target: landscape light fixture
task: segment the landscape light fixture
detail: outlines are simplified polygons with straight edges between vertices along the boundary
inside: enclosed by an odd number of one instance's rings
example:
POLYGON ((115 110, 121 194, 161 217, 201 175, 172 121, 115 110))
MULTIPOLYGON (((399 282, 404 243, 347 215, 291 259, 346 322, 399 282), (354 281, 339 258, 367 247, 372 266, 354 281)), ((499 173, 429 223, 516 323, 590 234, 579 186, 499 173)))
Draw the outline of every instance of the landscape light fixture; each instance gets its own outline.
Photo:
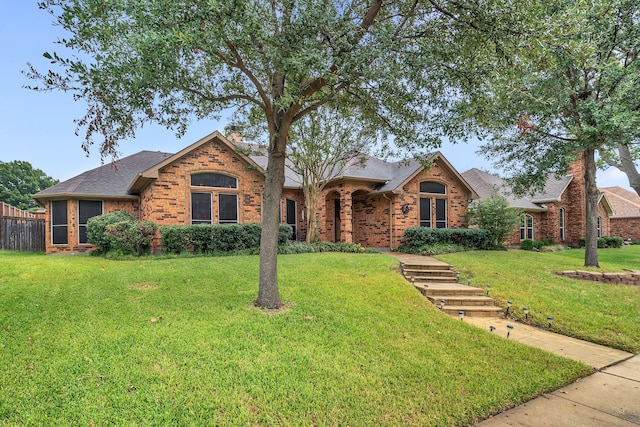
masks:
POLYGON ((523 311, 525 315, 525 320, 528 320, 529 312, 529 308, 527 307, 523 307, 523 311))
POLYGON ((514 328, 514 326, 510 324, 508 324, 507 327, 508 331, 507 336, 508 339, 510 337, 510 333, 514 328))
POLYGON ((486 296, 489 296, 490 294, 490 290, 491 292, 492 286, 490 285, 488 285, 486 291, 486 296))
POLYGON ((495 326, 491 325, 489 327, 490 332, 494 332, 496 328, 495 326))
POLYGON ((463 311, 459 311, 459 314, 458 312, 461 321, 463 321, 465 314, 465 312, 463 311))
POLYGON ((507 303, 507 307, 506 314, 508 317, 510 310, 510 309, 513 303, 511 300, 508 300, 507 303))
POLYGON ((554 319, 554 317, 552 316, 547 316, 548 323, 548 327, 550 328, 552 327, 552 323, 554 319))
POLYGON ((460 275, 461 275, 460 271, 456 271, 456 276, 458 284, 460 281, 460 275))
POLYGON ((471 284, 471 277, 469 276, 467 280, 467 285, 470 286, 471 284))
POLYGON ((443 310, 446 303, 446 300, 445 299, 441 299, 440 302, 441 302, 440 309, 443 310))

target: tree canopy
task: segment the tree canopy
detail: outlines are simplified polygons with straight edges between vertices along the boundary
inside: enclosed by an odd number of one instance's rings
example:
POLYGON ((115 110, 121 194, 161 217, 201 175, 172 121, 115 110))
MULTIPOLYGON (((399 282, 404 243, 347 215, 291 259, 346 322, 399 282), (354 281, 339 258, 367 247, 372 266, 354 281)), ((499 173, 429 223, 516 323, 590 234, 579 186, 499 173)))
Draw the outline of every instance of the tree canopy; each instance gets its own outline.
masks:
POLYGON ((284 179, 284 157, 292 124, 330 101, 351 108, 353 117, 393 138, 393 143, 407 147, 427 147, 437 145, 442 135, 462 137, 461 129, 447 120, 448 106, 457 94, 448 80, 455 74, 449 66, 453 55, 465 55, 480 49, 499 50, 499 33, 511 33, 525 10, 518 1, 490 0, 480 4, 473 0, 448 1, 316 0, 45 0, 39 6, 50 11, 69 36, 59 39, 60 45, 74 53, 70 58, 58 53, 45 53, 52 62, 52 70, 41 72, 32 68, 28 74, 41 83, 33 89, 68 91, 89 104, 86 115, 78 120, 79 130, 85 134, 85 150, 91 146, 98 135, 101 154, 113 154, 118 141, 134 137, 136 129, 153 120, 182 133, 192 119, 217 117, 225 108, 235 108, 248 117, 260 118, 268 132, 268 164, 265 179, 258 306, 275 308, 281 305, 277 283, 277 246, 278 212, 284 179))
POLYGON ((38 207, 35 200, 30 196, 58 183, 59 181, 47 175, 40 169, 34 169, 30 163, 25 161, 18 161, 4 162, 0 161, 0 201, 4 202, 23 210, 27 210, 38 207))
POLYGON ((587 247, 585 265, 597 265, 597 204, 599 193, 595 183, 597 153, 607 159, 617 159, 620 148, 632 156, 638 154, 637 144, 640 139, 640 64, 638 57, 640 50, 640 3, 630 0, 602 0, 590 1, 574 0, 569 2, 549 3, 540 9, 540 19, 532 26, 530 42, 513 51, 512 66, 498 71, 483 84, 469 92, 462 110, 492 136, 481 151, 511 173, 516 190, 521 193, 533 186, 541 187, 550 174, 566 174, 570 162, 583 158, 586 201, 587 247))

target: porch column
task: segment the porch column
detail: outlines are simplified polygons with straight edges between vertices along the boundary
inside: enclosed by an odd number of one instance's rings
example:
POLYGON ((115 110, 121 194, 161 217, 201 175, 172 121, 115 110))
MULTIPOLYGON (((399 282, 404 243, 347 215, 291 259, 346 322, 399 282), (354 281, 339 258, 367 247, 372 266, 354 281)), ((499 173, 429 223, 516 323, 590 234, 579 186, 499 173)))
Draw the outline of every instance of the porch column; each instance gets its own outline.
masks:
POLYGON ((340 203, 341 212, 340 210, 341 233, 340 233, 342 242, 347 243, 353 243, 353 218, 352 193, 342 193, 340 203))

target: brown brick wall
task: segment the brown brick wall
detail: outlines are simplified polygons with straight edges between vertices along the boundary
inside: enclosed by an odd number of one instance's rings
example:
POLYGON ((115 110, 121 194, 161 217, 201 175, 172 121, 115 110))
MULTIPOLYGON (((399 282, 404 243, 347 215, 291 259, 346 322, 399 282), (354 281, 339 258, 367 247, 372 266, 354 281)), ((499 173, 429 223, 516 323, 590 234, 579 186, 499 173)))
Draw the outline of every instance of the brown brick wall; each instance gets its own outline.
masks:
POLYGON ((640 217, 630 217, 628 218, 610 218, 610 236, 619 236, 626 240, 630 239, 634 241, 640 241, 640 217))
MULTIPOLYGON (((263 175, 248 164, 227 147, 212 140, 198 147, 159 170, 157 179, 141 192, 141 219, 152 221, 159 225, 182 225, 191 224, 191 192, 212 193, 212 221, 215 225, 218 221, 218 193, 238 194, 238 223, 261 222, 262 191, 264 180, 263 175), (226 189, 191 186, 191 175, 204 172, 216 172, 231 176, 238 180, 238 189, 226 189)), ((153 251, 160 248, 159 231, 153 243, 153 251)))
POLYGON ((428 170, 421 171, 406 184, 397 194, 389 193, 375 193, 376 184, 351 181, 330 184, 322 193, 318 211, 318 216, 321 229, 320 239, 324 241, 336 241, 335 200, 340 200, 341 217, 339 221, 339 241, 357 243, 370 247, 396 247, 404 242, 403 234, 407 228, 419 226, 420 213, 419 208, 419 186, 421 181, 435 181, 445 185, 447 194, 432 197, 447 198, 447 228, 467 228, 464 219, 470 195, 457 179, 452 171, 437 159, 428 170))

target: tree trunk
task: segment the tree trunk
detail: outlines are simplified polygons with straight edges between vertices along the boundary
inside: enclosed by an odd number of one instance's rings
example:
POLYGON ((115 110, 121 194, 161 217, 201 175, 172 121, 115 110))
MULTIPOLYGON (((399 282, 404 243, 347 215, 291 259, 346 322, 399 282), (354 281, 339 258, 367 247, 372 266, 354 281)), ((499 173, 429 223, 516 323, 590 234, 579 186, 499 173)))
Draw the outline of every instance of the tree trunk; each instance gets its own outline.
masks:
POLYGON ((597 224, 598 212, 597 212, 599 193, 596 183, 596 173, 595 150, 591 148, 583 150, 584 166, 585 211, 586 234, 585 245, 585 261, 584 265, 587 267, 599 267, 597 248, 597 224))
POLYGON ((261 237, 260 248, 260 263, 259 294, 255 305, 263 308, 274 309, 280 308, 282 304, 279 293, 277 269, 278 231, 280 222, 279 211, 285 177, 285 150, 288 134, 288 127, 284 130, 280 125, 278 133, 272 136, 268 154, 268 163, 265 180, 261 237))
POLYGON ((630 186, 635 190, 638 195, 640 195, 640 174, 637 169, 632 156, 629 149, 628 145, 618 144, 618 151, 620 159, 620 169, 626 174, 629 181, 630 186))
POLYGON ((312 243, 317 241, 319 237, 318 234, 316 214, 317 210, 318 200, 318 192, 313 189, 309 189, 308 191, 305 191, 305 203, 307 207, 307 232, 306 243, 312 243))

